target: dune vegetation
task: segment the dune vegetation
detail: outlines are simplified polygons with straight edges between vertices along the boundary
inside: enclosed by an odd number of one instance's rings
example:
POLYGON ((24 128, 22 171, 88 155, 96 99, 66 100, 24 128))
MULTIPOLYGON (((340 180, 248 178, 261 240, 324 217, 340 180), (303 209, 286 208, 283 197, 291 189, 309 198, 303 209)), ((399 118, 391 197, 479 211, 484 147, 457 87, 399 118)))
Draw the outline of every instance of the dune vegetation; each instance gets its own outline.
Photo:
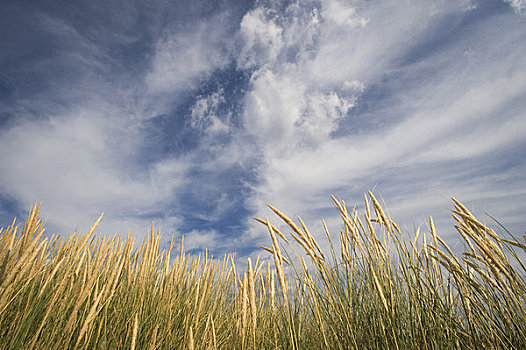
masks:
POLYGON ((503 229, 495 230, 478 221, 465 206, 455 199, 452 212, 459 238, 464 242, 464 252, 454 253, 436 231, 431 217, 426 232, 403 233, 385 211, 370 192, 363 213, 348 209, 343 201, 333 198, 342 220, 341 232, 332 236, 326 229, 318 243, 301 219, 292 220, 270 205, 280 222, 273 225, 268 219, 257 219, 269 233, 268 247, 261 247, 272 254, 269 262, 248 259, 246 266, 236 266, 232 255, 217 260, 206 254, 192 256, 185 253, 182 242, 172 241, 168 249, 160 250, 160 232, 153 227, 140 246, 135 246, 132 236, 104 236, 94 232, 100 218, 87 233, 47 237, 39 214, 40 205, 35 205, 23 227, 12 224, 0 231, 0 349, 403 349, 526 349, 526 318, 525 237, 517 237, 503 229))

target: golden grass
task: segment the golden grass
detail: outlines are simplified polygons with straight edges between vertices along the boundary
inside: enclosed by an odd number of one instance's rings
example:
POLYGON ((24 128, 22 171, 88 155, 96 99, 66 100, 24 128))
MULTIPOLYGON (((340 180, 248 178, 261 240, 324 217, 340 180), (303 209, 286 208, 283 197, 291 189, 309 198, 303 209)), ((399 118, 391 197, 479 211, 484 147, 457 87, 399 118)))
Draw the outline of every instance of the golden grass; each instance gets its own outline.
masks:
POLYGON ((271 248, 261 247, 272 255, 273 264, 248 259, 245 271, 237 271, 231 254, 217 261, 207 254, 195 256, 186 255, 181 240, 177 257, 171 255, 177 244, 172 240, 167 250, 160 250, 160 233, 153 226, 137 249, 133 237, 95 235, 101 216, 86 234, 46 237, 39 216, 40 205, 34 205, 21 231, 15 222, 0 231, 0 349, 346 349, 478 349, 482 348, 519 349, 526 347, 526 285, 524 257, 526 252, 526 242, 505 231, 498 233, 478 220, 462 203, 454 199, 452 212, 459 238, 465 243, 466 252, 455 253, 438 234, 431 217, 429 221, 429 232, 416 231, 412 237, 404 235, 370 191, 365 198, 365 213, 348 210, 344 202, 333 198, 342 220, 342 229, 334 240, 323 221, 324 232, 313 235, 301 219, 296 223, 276 208, 270 208, 290 230, 287 236, 267 219, 257 219, 268 231, 271 248), (276 275, 280 292, 276 292, 276 275))

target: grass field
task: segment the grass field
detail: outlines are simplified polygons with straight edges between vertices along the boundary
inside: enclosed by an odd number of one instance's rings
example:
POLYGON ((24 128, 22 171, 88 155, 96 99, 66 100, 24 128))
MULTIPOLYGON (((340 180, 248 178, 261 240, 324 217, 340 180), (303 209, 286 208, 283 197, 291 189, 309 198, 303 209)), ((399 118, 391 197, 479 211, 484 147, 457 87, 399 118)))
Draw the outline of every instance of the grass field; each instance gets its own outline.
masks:
POLYGON ((403 233, 387 215, 373 195, 369 192, 364 213, 348 210, 344 202, 334 199, 342 220, 341 232, 331 235, 325 231, 328 249, 323 250, 300 219, 296 222, 271 206, 281 223, 273 224, 266 219, 257 219, 269 234, 268 247, 262 248, 272 253, 272 263, 248 260, 246 266, 235 266, 233 255, 217 260, 206 255, 190 256, 184 253, 183 242, 172 242, 168 250, 159 249, 160 233, 153 228, 138 248, 131 237, 95 235, 96 221, 89 232, 65 237, 43 237, 43 223, 38 219, 40 206, 34 207, 22 228, 13 224, 0 231, 0 349, 456 349, 526 349, 526 318, 525 237, 516 237, 502 229, 498 234, 475 218, 465 206, 455 200, 452 212, 459 237, 464 243, 465 252, 456 255, 438 234, 430 217, 429 232, 403 233), (277 230, 285 224, 291 231, 287 233, 277 230))

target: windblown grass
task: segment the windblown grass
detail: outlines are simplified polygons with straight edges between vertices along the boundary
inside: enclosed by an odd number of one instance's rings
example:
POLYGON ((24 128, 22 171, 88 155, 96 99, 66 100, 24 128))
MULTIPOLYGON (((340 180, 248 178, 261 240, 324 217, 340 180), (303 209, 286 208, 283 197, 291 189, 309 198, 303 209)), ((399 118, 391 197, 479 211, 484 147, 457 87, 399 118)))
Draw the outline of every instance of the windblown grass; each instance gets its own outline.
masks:
POLYGON ((466 251, 456 255, 437 233, 430 217, 429 232, 406 236, 387 215, 374 196, 365 197, 366 210, 361 215, 333 197, 344 224, 335 241, 324 225, 329 249, 324 252, 300 218, 297 224, 274 207, 270 207, 291 231, 286 235, 266 219, 257 219, 269 233, 271 247, 265 249, 273 255, 272 263, 248 260, 246 268, 236 268, 233 256, 228 255, 217 261, 208 255, 190 256, 184 253, 183 240, 179 245, 179 254, 172 258, 176 242, 172 241, 169 248, 161 251, 159 247, 160 235, 153 227, 139 248, 135 248, 132 237, 95 235, 94 231, 100 218, 87 233, 63 237, 44 237, 43 223, 38 219, 40 206, 33 207, 22 229, 14 224, 0 231, 0 349, 414 349, 480 349, 485 348, 526 349, 526 270, 523 259, 526 248, 525 241, 505 232, 506 238, 478 221, 464 205, 454 199, 453 216, 459 236, 465 243, 466 251))

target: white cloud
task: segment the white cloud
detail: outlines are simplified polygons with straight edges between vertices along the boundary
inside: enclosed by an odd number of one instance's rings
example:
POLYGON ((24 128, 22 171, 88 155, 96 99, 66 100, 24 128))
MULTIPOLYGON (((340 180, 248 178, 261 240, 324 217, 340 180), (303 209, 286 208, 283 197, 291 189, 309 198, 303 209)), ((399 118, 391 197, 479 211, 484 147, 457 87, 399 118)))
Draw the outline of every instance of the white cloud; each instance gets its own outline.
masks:
POLYGON ((215 247, 219 246, 220 240, 219 236, 215 230, 207 231, 201 231, 193 230, 185 235, 185 247, 184 247, 186 251, 190 250, 201 249, 207 249, 212 246, 215 247))
MULTIPOLYGON (((356 92, 363 89, 363 83, 357 80, 341 81, 327 84, 311 75, 312 58, 316 55, 320 43, 317 38, 323 29, 319 12, 316 8, 291 4, 280 14, 260 6, 246 15, 242 23, 248 18, 250 23, 255 13, 259 19, 263 13, 266 17, 266 25, 272 33, 279 34, 280 40, 268 40, 272 47, 272 55, 261 61, 253 61, 250 66, 257 67, 251 78, 251 89, 246 96, 244 119, 247 132, 258 139, 262 148, 274 154, 295 152, 297 146, 316 147, 329 138, 330 133, 337 129, 339 122, 354 105, 356 92), (280 30, 275 30, 276 22, 281 24, 280 30)), ((249 55, 249 57, 258 56, 260 50, 252 44, 253 40, 250 36, 246 41, 241 57, 249 55)), ((345 17, 354 16, 353 9, 346 9, 345 17)), ((332 24, 332 18, 324 19, 332 24)), ((247 30, 242 26, 241 31, 247 30)), ((338 8, 332 9, 337 12, 338 8)))
POLYGON ((364 27, 369 21, 365 18, 357 15, 355 8, 351 7, 350 5, 340 1, 329 1, 324 3, 322 15, 326 20, 347 28, 364 27))
POLYGON ((338 126, 338 122, 344 117, 354 105, 354 99, 342 97, 334 91, 326 93, 317 92, 309 95, 308 108, 305 119, 298 127, 307 133, 310 138, 314 140, 314 144, 318 145, 330 138, 330 133, 336 130, 338 126))
POLYGON ((229 41, 225 25, 223 24, 224 16, 219 15, 211 19, 197 23, 188 28, 165 34, 157 43, 151 69, 146 79, 147 84, 151 92, 155 94, 173 93, 179 91, 195 88, 199 78, 210 73, 214 70, 225 66, 230 61, 231 41, 229 41))
MULTIPOLYGON (((273 203, 292 216, 300 214, 315 223, 330 204, 329 194, 342 190, 361 203, 360 194, 380 183, 377 190, 385 195, 388 204, 408 222, 425 219, 425 211, 445 218, 438 207, 450 207, 448 197, 452 195, 490 211, 516 213, 505 218, 516 223, 519 217, 505 197, 513 192, 513 185, 504 185, 504 179, 516 178, 516 172, 525 166, 518 158, 510 169, 502 169, 500 180, 484 173, 497 170, 481 166, 482 159, 499 166, 496 156, 523 144, 526 128, 521 97, 526 93, 523 48, 517 47, 521 30, 507 23, 504 17, 496 16, 468 26, 462 34, 455 32, 456 16, 464 16, 466 4, 442 2, 397 3, 379 2, 354 8, 337 1, 322 1, 318 20, 313 27, 311 12, 298 10, 297 6, 284 12, 305 18, 292 20, 280 19, 284 44, 273 62, 265 63, 254 73, 245 106, 246 131, 257 140, 263 161, 259 169, 260 183, 253 188, 254 196, 247 201, 260 217, 270 214, 264 204, 273 203), (374 86, 384 87, 385 95, 379 97, 368 118, 358 113, 351 119, 348 114, 374 86), (317 40, 307 44, 299 34, 297 43, 291 37, 304 31, 317 40), (343 124, 352 130, 355 122, 358 130, 335 135, 343 124), (305 54, 291 59, 285 53, 292 49, 305 54), (492 33, 492 29, 503 25, 507 35, 492 33), (448 166, 459 170, 458 177, 450 177, 448 166), (446 43, 439 37, 449 30, 453 32, 446 43), (382 175, 393 172, 401 175, 387 178, 382 175), (435 51, 433 45, 444 45, 435 51), (370 123, 367 129, 359 123, 370 123), (469 57, 462 54, 469 48, 469 57), (495 188, 497 180, 501 195, 495 188)), ((254 223, 252 234, 256 237, 262 229, 254 223)), ((514 196, 525 199, 526 194, 517 190, 514 196)))
POLYGON ((221 114, 219 110, 220 105, 225 102, 224 91, 220 89, 208 96, 203 97, 199 97, 191 108, 191 123, 192 127, 203 130, 212 135, 223 134, 227 133, 231 130, 231 126, 229 125, 229 121, 232 115, 232 112, 227 112, 226 115, 219 115, 221 114))
POLYGON ((251 84, 252 90, 247 94, 245 105, 246 107, 244 121, 247 132, 260 140, 262 145, 266 145, 278 152, 285 151, 284 147, 292 141, 293 134, 295 130, 295 123, 299 121, 301 115, 306 103, 304 93, 305 88, 302 82, 295 79, 295 77, 286 75, 278 75, 271 70, 262 68, 255 73, 252 78, 251 84))
MULTIPOLYGON (((169 200, 172 193, 183 181, 186 164, 180 161, 165 161, 154 164, 146 178, 138 178, 132 175, 136 169, 129 163, 129 159, 136 149, 121 121, 109 118, 94 109, 80 110, 74 115, 52 117, 48 120, 43 120, 31 122, 25 121, 3 132, 0 141, 0 187, 3 192, 16 199, 22 206, 27 208, 35 202, 44 201, 43 216, 48 218, 48 223, 61 233, 73 230, 72 222, 86 230, 102 211, 106 212, 107 227, 117 228, 110 222, 122 220, 118 217, 129 216, 129 211, 141 216, 153 212, 154 208, 169 200)), ((134 225, 142 221, 129 218, 124 221, 134 225)), ((122 230, 133 229, 131 225, 120 229, 122 230)))
POLYGON ((243 69, 249 68, 276 60, 283 46, 282 31, 281 27, 273 21, 268 11, 262 7, 259 7, 247 13, 243 18, 240 25, 240 31, 244 44, 238 59, 238 66, 243 69))
POLYGON ((505 2, 509 4, 512 9, 517 13, 519 14, 523 14, 526 10, 526 1, 524 0, 504 0, 505 2))
MULTIPOLYGON (((326 0, 285 5, 274 1, 261 1, 240 20, 238 34, 228 33, 223 14, 192 23, 178 31, 166 31, 157 42, 145 80, 105 84, 89 75, 70 94, 60 95, 69 101, 82 101, 75 109, 66 107, 58 114, 23 101, 21 111, 39 110, 50 120, 31 121, 31 117, 0 133, 0 189, 26 206, 44 199, 44 214, 52 225, 62 230, 72 230, 71 221, 87 229, 102 210, 106 212, 103 223, 109 232, 121 232, 130 226, 141 238, 154 216, 164 235, 179 235, 184 219, 180 213, 192 212, 193 218, 209 222, 223 218, 238 202, 231 200, 249 193, 244 204, 259 217, 271 214, 265 206, 270 201, 291 216, 301 214, 318 237, 323 236, 318 220, 325 215, 333 232, 338 230, 337 211, 331 210, 330 193, 344 197, 350 206, 362 202, 362 193, 374 187, 385 198, 395 219, 405 220, 408 226, 448 207, 451 195, 515 224, 521 221, 520 203, 525 203, 524 158, 525 120, 526 60, 523 23, 510 21, 511 11, 474 19, 465 10, 474 6, 472 1, 349 2, 326 0), (190 117, 181 124, 203 131, 195 147, 154 160, 137 158, 137 150, 158 141, 141 134, 144 119, 167 112, 174 118, 190 117), (223 89, 201 92, 185 115, 172 109, 181 95, 193 93, 202 79, 233 62, 252 74, 240 116, 224 110, 230 97, 223 89), (223 186, 229 180, 242 182, 229 168, 241 169, 256 179, 245 186, 253 192, 229 193, 223 186), (180 209, 185 203, 181 193, 207 202, 207 207, 180 209)), ((186 235, 187 249, 227 249, 233 242, 214 229, 191 230, 186 235)), ((233 240, 240 246, 268 242, 267 231, 256 223, 233 240)), ((92 56, 96 64, 103 61, 95 47, 92 56)), ((524 2, 511 2, 511 6, 520 12, 524 2)), ((181 142, 175 132, 168 146, 181 142)), ((112 72, 105 62, 102 71, 112 72)))
POLYGON ((333 90, 326 91, 308 84, 304 80, 298 68, 291 66, 289 71, 276 73, 263 67, 253 75, 251 83, 252 90, 247 94, 245 106, 245 125, 247 132, 259 139, 262 146, 269 152, 275 154, 295 152, 297 146, 316 147, 329 138, 330 133, 337 129, 338 123, 354 105, 354 99, 352 95, 348 96, 343 92, 337 92, 333 90))

